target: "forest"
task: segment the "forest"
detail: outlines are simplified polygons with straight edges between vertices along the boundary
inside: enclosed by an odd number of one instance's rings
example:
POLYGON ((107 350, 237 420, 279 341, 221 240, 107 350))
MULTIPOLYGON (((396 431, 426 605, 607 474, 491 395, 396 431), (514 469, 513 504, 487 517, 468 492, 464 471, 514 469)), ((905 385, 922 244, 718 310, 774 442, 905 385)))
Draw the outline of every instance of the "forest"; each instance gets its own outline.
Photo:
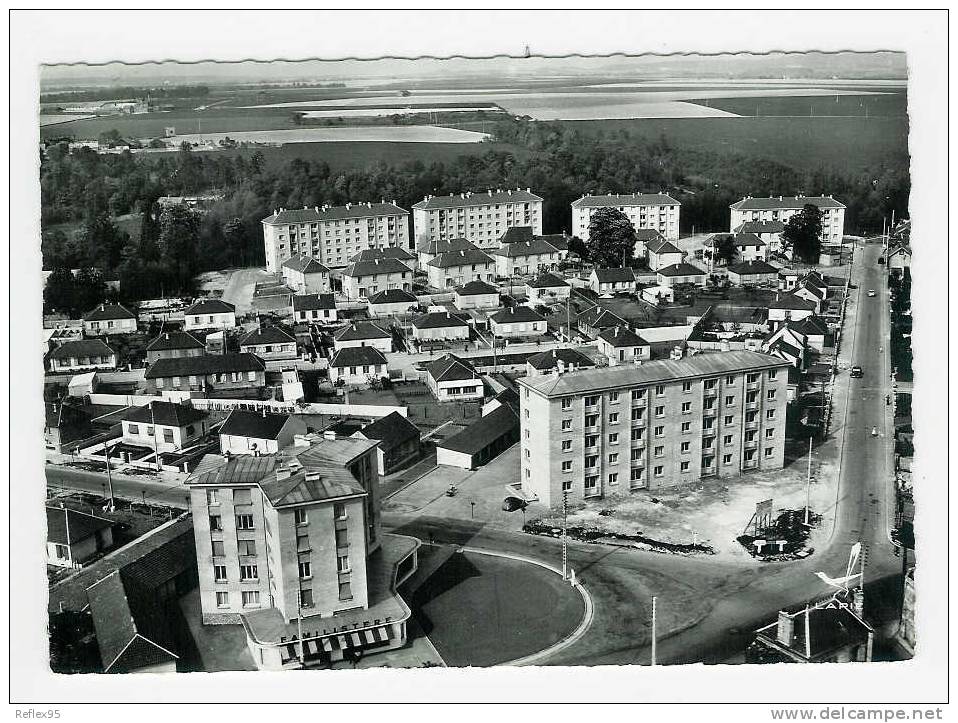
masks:
POLYGON ((324 161, 296 159, 271 167, 262 149, 236 154, 183 150, 159 154, 98 154, 88 149, 69 150, 65 143, 48 146, 40 158, 43 267, 48 270, 94 267, 106 278, 121 280, 121 297, 130 301, 166 293, 191 293, 193 276, 207 270, 264 264, 260 221, 275 209, 364 201, 395 200, 407 210, 426 195, 492 188, 529 187, 544 199, 544 233, 555 233, 571 229, 571 202, 584 194, 666 191, 682 202, 681 231, 728 231, 729 204, 746 195, 832 194, 846 204, 846 233, 880 232, 884 217, 906 218, 910 185, 907 167, 877 168, 849 176, 833 171, 802 172, 772 160, 678 148, 664 136, 651 141, 622 130, 587 135, 560 123, 507 120, 497 123, 489 150, 483 155, 461 156, 450 162, 416 160, 394 165, 383 162, 333 173, 324 161), (158 197, 209 193, 222 196, 205 214, 178 208, 159 211, 158 197), (139 214, 138 234, 125 231, 115 220, 128 214, 139 214), (521 158, 497 148, 496 140, 527 150, 521 158))

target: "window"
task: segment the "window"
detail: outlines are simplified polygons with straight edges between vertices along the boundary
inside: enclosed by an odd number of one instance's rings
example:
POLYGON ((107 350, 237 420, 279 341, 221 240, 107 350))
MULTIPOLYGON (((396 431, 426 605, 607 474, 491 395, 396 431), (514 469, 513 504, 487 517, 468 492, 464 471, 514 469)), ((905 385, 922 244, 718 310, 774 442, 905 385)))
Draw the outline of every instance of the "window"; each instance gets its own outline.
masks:
POLYGON ((294 517, 296 525, 304 525, 308 523, 308 514, 306 509, 302 508, 294 509, 294 517))
POLYGON ((727 446, 731 446, 733 443, 733 435, 728 434, 730 435, 725 435, 723 441, 726 447, 727 446))
POLYGON ((222 519, 220 515, 210 515, 209 518, 211 531, 220 532, 222 531, 222 519))
POLYGON ((311 564, 309 560, 305 560, 298 563, 298 571, 300 579, 308 579, 312 577, 311 572, 311 564))
POLYGON ((341 601, 352 600, 351 586, 349 581, 339 582, 339 598, 341 601))
POLYGON ((619 437, 618 433, 609 434, 609 445, 613 445, 618 443, 618 437, 619 437))
POLYGON ((660 465, 659 466, 655 466, 653 469, 653 473, 655 477, 662 477, 664 472, 664 467, 660 465))
POLYGON ((769 457, 773 456, 774 452, 774 448, 772 447, 766 447, 765 450, 765 457, 769 457))
POLYGON ((146 435, 151 437, 154 436, 154 427, 148 425, 146 428, 146 435))
POLYGON ((572 461, 570 460, 563 461, 561 466, 562 472, 572 472, 572 461))
POLYGON ((733 385, 735 382, 735 377, 732 375, 728 375, 726 378, 726 384, 729 385, 733 385))
POLYGON ((641 481, 643 472, 643 468, 639 467, 640 468, 632 468, 630 472, 630 477, 631 481, 641 481))
POLYGON ((240 530, 250 530, 254 529, 253 514, 240 514, 236 516, 236 527, 240 530))
POLYGON ((593 406, 597 405, 599 401, 599 397, 596 395, 591 396, 587 396, 585 399, 585 406, 593 406))
POLYGON ((304 534, 302 535, 297 535, 296 539, 297 543, 297 552, 306 552, 310 551, 311 547, 308 535, 304 534))
POLYGON ((708 418, 703 420, 703 429, 706 430, 710 430, 714 427, 713 426, 714 419, 710 418, 708 418))
POLYGON ((681 432, 684 433, 688 433, 690 432, 691 424, 690 422, 683 422, 681 426, 681 432))
POLYGON ((164 443, 172 444, 174 441, 174 436, 172 430, 166 429, 163 432, 163 439, 164 443))
POLYGON ((609 423, 618 423, 619 419, 619 414, 617 413, 611 413, 609 416, 609 423))
POLYGON ((753 391, 747 393, 746 398, 746 402, 750 404, 755 402, 757 397, 757 392, 753 391))
POLYGON ((252 500, 251 495, 251 489, 238 489, 234 491, 234 504, 251 504, 252 500))
POLYGON ((665 413, 665 405, 655 406, 654 412, 656 417, 664 417, 665 413))
POLYGON ((654 436, 659 437, 665 436, 664 435, 664 426, 659 425, 661 426, 656 426, 654 429, 654 436))
POLYGON ((598 455, 587 455, 585 458, 585 468, 591 468, 597 466, 598 462, 598 455))
POLYGON ((571 451, 572 447, 572 441, 570 440, 563 440, 562 442, 562 446, 561 448, 563 452, 567 452, 571 451))
POLYGON ((715 388, 716 382, 717 380, 713 379, 709 379, 704 382, 704 387, 706 390, 710 390, 715 388))
MULTIPOLYGON (((572 405, 572 398, 563 398, 561 401, 561 410, 567 410, 571 409, 572 405)), ((526 394, 528 397, 528 390, 526 390, 526 394)))
POLYGON ((585 416, 585 427, 592 427, 597 426, 598 422, 598 415, 594 414, 585 416))
POLYGON ((775 414, 775 409, 771 409, 766 411, 766 419, 770 420, 774 418, 775 414))
POLYGON ((755 421, 756 413, 755 411, 750 411, 746 413, 746 423, 751 423, 755 421))
POLYGON ((776 380, 777 370, 769 370, 767 375, 769 380, 776 380))
POLYGON ((212 555, 215 557, 221 557, 225 555, 224 542, 220 540, 212 541, 212 555))
POLYGON ((619 400, 619 392, 615 391, 609 393, 609 402, 612 403, 617 403, 619 400))
POLYGON ((773 438, 775 433, 775 432, 774 428, 768 428, 765 430, 765 434, 766 438, 773 438))
POLYGON ((585 447, 590 448, 588 447, 593 447, 597 446, 598 442, 598 435, 586 435, 584 439, 585 447))
POLYGON ((593 476, 587 476, 584 481, 584 486, 586 490, 591 490, 596 488, 598 484, 598 476, 591 475, 593 476))
POLYGON ((639 421, 642 419, 645 409, 640 407, 638 408, 632 409, 631 414, 631 419, 634 421, 639 421))
POLYGON ((727 395, 725 398, 725 404, 726 406, 730 406, 734 405, 734 401, 735 399, 733 395, 727 395))
POLYGON ((227 582, 227 567, 224 565, 220 565, 218 564, 213 566, 214 576, 214 582, 227 582))
POLYGON ((682 415, 683 414, 690 414, 691 412, 691 402, 683 402, 681 408, 682 415))
POLYGON ((238 540, 237 544, 238 548, 238 554, 244 556, 251 556, 256 555, 256 544, 254 540, 238 540))
POLYGON ((572 428, 572 419, 563 419, 561 425, 562 431, 570 431, 572 428))
POLYGON ((688 461, 682 461, 680 466, 680 470, 683 472, 688 472, 690 467, 690 462, 688 461))
POLYGON ((702 445, 704 449, 711 449, 715 440, 714 437, 703 438, 703 443, 702 445))
POLYGON ((216 606, 218 608, 225 608, 229 607, 229 597, 228 592, 215 592, 216 606))
POLYGON ((301 588, 299 592, 299 607, 304 608, 309 608, 313 606, 313 597, 311 588, 301 588))
POLYGON ((343 548, 348 547, 348 539, 347 530, 339 529, 335 531, 335 536, 336 546, 339 548, 343 548))
POLYGON ((775 399, 776 391, 777 390, 768 390, 767 395, 767 400, 771 400, 775 399))
POLYGON ((346 573, 350 571, 350 567, 348 555, 337 556, 337 573, 346 573))
POLYGON ((690 443, 686 441, 681 443, 681 448, 680 448, 682 453, 688 453, 690 450, 690 443))
POLYGON ((733 456, 730 454, 724 454, 723 457, 723 464, 727 465, 732 463, 733 456))
POLYGON ((729 425, 733 424, 734 419, 733 415, 726 415, 724 418, 724 423, 725 425, 729 425))
POLYGON ((611 464, 617 464, 618 462, 618 453, 610 453, 608 456, 608 463, 611 464))
POLYGON ((692 386, 692 382, 690 381, 684 381, 682 384, 682 391, 685 392, 691 392, 692 386))
POLYGON ((562 491, 571 491, 572 487, 572 482, 569 480, 567 480, 562 482, 562 491))
POLYGON ((209 505, 219 505, 219 490, 212 489, 206 491, 207 503, 209 505))
POLYGON ((661 396, 665 394, 665 386, 663 385, 656 385, 655 389, 655 393, 657 396, 661 396))
POLYGON ((618 474, 616 473, 610 473, 608 476, 608 482, 611 486, 618 483, 618 474))
POLYGON ((748 384, 749 383, 754 383, 758 381, 759 374, 755 373, 748 373, 746 379, 748 384))
POLYGON ((344 503, 334 503, 334 518, 338 520, 343 520, 347 519, 347 514, 346 507, 344 503))
POLYGON ((242 564, 239 566, 240 572, 240 581, 253 581, 258 580, 258 569, 256 564, 242 564))
POLYGON ((259 607, 260 603, 260 595, 259 591, 251 590, 253 591, 242 591, 242 601, 243 607, 259 607))
POLYGON ((128 424, 129 434, 134 435, 138 435, 139 433, 139 429, 137 424, 128 424))
POLYGON ((643 400, 645 396, 645 389, 636 389, 631 392, 631 397, 633 401, 643 400))
POLYGON ((655 446, 653 452, 654 456, 659 457, 664 455, 664 446, 655 446))

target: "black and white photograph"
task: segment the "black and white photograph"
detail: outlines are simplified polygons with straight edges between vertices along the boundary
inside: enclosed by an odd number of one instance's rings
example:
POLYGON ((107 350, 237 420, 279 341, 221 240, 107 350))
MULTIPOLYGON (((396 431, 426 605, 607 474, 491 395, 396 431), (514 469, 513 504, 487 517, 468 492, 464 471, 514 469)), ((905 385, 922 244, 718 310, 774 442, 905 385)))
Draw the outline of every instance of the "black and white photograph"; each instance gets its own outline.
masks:
POLYGON ((10 417, 11 644, 30 649, 18 712, 70 703, 268 702, 285 689, 284 702, 763 702, 727 719, 941 719, 947 696, 948 348, 947 11, 388 11, 167 11, 11 12, 10 417))

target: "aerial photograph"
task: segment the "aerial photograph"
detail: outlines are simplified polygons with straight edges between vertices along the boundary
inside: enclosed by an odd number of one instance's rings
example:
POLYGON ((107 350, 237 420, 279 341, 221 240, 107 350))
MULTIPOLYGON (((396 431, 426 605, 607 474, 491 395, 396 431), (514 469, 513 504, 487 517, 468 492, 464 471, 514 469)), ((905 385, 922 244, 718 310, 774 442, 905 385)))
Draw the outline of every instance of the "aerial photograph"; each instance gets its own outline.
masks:
POLYGON ((909 70, 905 52, 746 52, 721 55, 528 57, 44 65, 38 91, 43 380, 47 599, 49 669, 62 675, 545 666, 637 666, 908 662, 917 652, 911 277, 909 70))

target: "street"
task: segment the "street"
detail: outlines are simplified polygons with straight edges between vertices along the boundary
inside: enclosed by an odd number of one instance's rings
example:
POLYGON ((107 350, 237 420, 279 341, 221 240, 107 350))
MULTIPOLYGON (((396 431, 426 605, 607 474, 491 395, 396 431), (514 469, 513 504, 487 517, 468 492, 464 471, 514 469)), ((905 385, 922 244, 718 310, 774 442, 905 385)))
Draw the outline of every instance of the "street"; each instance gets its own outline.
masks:
MULTIPOLYGON (((188 491, 181 483, 160 481, 155 479, 112 474, 113 493, 117 497, 135 502, 148 502, 187 509, 188 505, 188 491)), ((48 464, 45 471, 48 487, 55 487, 92 493, 107 496, 109 491, 107 474, 87 471, 64 466, 48 464)))

